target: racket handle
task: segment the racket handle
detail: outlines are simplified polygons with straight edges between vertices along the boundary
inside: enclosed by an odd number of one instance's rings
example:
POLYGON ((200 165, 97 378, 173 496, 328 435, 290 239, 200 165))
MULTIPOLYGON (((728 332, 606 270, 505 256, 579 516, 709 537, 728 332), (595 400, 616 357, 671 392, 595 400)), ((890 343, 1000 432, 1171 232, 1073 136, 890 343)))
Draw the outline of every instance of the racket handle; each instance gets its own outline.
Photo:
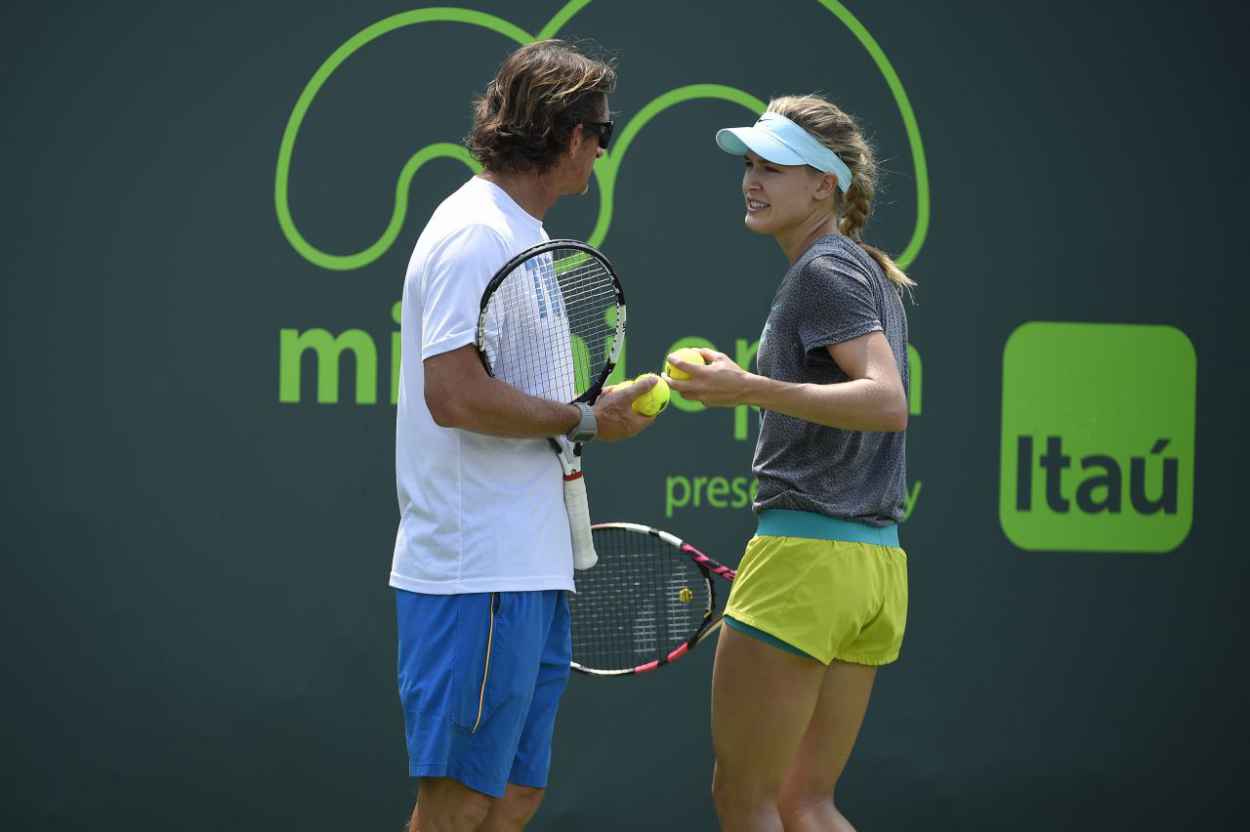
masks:
POLYGON ((580 570, 589 569, 597 563, 598 557, 594 549, 585 481, 580 472, 564 479, 564 497, 571 535, 574 568, 580 570))

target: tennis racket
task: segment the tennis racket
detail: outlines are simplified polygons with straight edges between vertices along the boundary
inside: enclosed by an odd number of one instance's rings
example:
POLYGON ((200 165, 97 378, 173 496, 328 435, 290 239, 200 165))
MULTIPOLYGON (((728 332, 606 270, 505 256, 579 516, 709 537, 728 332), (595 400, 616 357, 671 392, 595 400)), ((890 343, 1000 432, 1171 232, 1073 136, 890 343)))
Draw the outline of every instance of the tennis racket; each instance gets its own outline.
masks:
MULTIPOLYGON (((554 239, 528 249, 508 261, 492 278, 483 293, 475 343, 487 373, 533 396, 560 402, 593 404, 616 365, 624 341, 626 309, 622 287, 609 261, 595 248, 574 240, 554 239)), ((549 439, 563 470, 564 498, 570 527, 575 569, 587 569, 597 563, 581 462, 582 446, 562 436, 549 439)))
POLYGON ((629 523, 605 523, 592 526, 595 547, 599 554, 598 568, 575 576, 577 592, 569 597, 572 619, 572 669, 595 676, 622 676, 647 672, 680 659, 720 627, 724 613, 717 610, 716 578, 733 581, 736 573, 672 534, 644 525, 629 523))

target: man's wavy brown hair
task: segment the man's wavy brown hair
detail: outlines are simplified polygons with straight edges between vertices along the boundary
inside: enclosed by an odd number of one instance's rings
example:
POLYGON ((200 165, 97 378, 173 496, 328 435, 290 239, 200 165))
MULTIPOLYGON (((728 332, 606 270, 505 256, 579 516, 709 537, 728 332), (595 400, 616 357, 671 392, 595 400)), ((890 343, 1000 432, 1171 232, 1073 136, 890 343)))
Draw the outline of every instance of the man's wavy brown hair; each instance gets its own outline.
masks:
POLYGON ((617 73, 609 63, 589 57, 572 44, 552 39, 528 44, 516 50, 502 64, 494 80, 489 83, 484 94, 474 101, 474 125, 464 142, 474 157, 488 170, 495 172, 547 172, 567 149, 573 129, 580 123, 599 120, 599 100, 614 91, 617 73))

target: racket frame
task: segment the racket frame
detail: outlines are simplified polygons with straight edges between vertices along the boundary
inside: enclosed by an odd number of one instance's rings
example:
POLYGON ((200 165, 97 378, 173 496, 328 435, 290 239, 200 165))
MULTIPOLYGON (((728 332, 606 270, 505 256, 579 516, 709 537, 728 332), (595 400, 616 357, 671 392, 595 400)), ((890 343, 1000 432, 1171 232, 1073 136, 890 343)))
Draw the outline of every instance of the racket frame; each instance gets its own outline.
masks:
POLYGON ((661 540, 672 549, 671 555, 675 557, 686 557, 698 568, 706 584, 708 601, 703 620, 698 628, 684 641, 666 655, 634 667, 608 670, 585 667, 573 659, 570 663, 571 669, 586 675, 604 677, 618 677, 649 672, 676 661, 688 654, 718 628, 723 619, 723 614, 716 611, 717 603, 716 582, 712 580, 712 575, 732 583, 736 576, 736 570, 719 563, 687 542, 670 533, 647 525, 629 522, 608 522, 594 524, 591 529, 621 529, 650 536, 661 540))
POLYGON ((617 299, 618 312, 612 346, 599 377, 591 383, 586 391, 569 403, 584 402, 590 405, 596 399, 607 379, 616 368, 624 341, 626 318, 626 303, 622 285, 613 266, 603 253, 588 244, 572 239, 552 239, 523 250, 504 264, 489 281, 482 294, 475 340, 475 346, 488 375, 495 376, 482 346, 485 339, 487 306, 495 291, 522 263, 538 255, 560 249, 571 249, 578 250, 600 262, 612 278, 617 299))

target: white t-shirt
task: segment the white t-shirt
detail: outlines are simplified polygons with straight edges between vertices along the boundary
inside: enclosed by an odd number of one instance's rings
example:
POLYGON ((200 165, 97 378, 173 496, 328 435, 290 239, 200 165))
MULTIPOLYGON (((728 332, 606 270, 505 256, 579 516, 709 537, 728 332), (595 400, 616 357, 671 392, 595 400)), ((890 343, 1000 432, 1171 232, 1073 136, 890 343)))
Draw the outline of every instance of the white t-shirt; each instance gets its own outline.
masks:
POLYGON ((419 237, 407 269, 402 298, 402 353, 396 432, 396 472, 400 517, 389 585, 413 592, 441 594, 574 588, 570 535, 564 505, 560 464, 546 439, 500 438, 458 429, 440 427, 434 422, 424 399, 424 359, 474 343, 482 293, 493 274, 516 253, 548 239, 540 221, 527 213, 498 186, 475 176, 440 204, 419 237))

